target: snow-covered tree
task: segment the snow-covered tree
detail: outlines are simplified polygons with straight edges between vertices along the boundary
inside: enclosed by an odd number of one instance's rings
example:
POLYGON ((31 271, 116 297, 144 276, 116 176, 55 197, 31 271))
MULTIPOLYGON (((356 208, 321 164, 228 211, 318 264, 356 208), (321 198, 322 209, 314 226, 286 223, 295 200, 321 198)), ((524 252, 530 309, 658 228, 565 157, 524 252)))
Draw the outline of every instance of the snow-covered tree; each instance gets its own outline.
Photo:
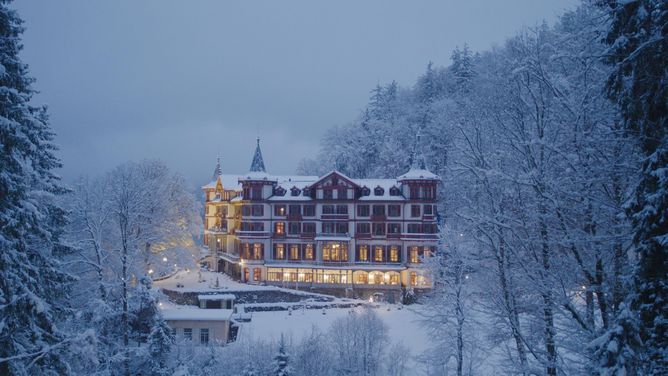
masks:
POLYGON ((66 222, 65 212, 58 204, 56 198, 66 192, 55 172, 61 165, 55 154, 57 147, 53 144, 54 134, 49 125, 46 107, 35 107, 31 103, 34 79, 28 75, 28 68, 18 56, 22 48, 21 38, 23 23, 16 12, 9 7, 10 1, 0 1, 0 147, 2 151, 0 155, 0 374, 7 375, 62 375, 71 373, 65 353, 75 333, 66 333, 61 326, 64 317, 71 314, 67 304, 69 297, 69 285, 73 278, 63 272, 59 259, 66 250, 61 240, 62 228, 66 222))
POLYGON ((289 376, 293 374, 292 369, 290 365, 290 357, 287 352, 285 340, 283 335, 281 335, 278 345, 277 353, 274 357, 274 361, 275 365, 273 374, 276 376, 289 376))
POLYGON ((602 355, 603 374, 623 375, 638 371, 644 374, 668 374, 668 284, 668 203, 668 96, 668 6, 665 1, 653 0, 634 1, 607 1, 605 5, 611 18, 611 26, 604 40, 610 46, 609 61, 614 67, 608 84, 610 97, 620 106, 624 126, 633 135, 638 138, 643 156, 641 180, 635 190, 635 196, 628 209, 633 222, 634 237, 633 244, 638 257, 632 281, 628 286, 632 291, 628 298, 628 310, 621 310, 616 323, 603 337, 602 346, 597 352, 602 355))

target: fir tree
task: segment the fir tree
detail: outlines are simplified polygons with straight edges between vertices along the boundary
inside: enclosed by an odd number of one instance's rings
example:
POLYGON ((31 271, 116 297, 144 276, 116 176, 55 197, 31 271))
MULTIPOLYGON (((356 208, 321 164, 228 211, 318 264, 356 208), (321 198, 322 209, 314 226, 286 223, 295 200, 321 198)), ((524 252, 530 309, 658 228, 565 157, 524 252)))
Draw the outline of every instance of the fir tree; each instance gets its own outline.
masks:
POLYGON ((0 375, 67 374, 71 372, 62 353, 71 339, 59 329, 59 321, 68 311, 66 304, 68 282, 73 279, 60 271, 58 256, 66 249, 58 239, 65 220, 65 213, 54 199, 65 192, 53 170, 61 166, 54 153, 57 149, 52 142, 54 135, 49 126, 46 107, 35 107, 30 104, 34 91, 30 85, 35 81, 28 76, 28 68, 18 56, 22 46, 20 38, 23 31, 23 23, 16 12, 8 7, 10 0, 1 0, 0 5, 0 149, 0 263, 0 375))
POLYGON ((292 375, 292 371, 289 365, 289 356, 286 351, 286 346, 285 341, 283 335, 281 335, 278 352, 274 357, 275 364, 274 373, 275 376, 288 376, 292 375))
POLYGON ((160 314, 156 314, 155 317, 148 340, 149 356, 149 368, 150 375, 159 376, 168 375, 170 372, 167 363, 172 346, 174 343, 174 337, 170 328, 160 314))
POLYGON ((657 0, 623 1, 612 0, 607 2, 612 24, 605 40, 611 47, 609 60, 614 67, 608 86, 610 96, 619 105, 624 124, 631 134, 637 134, 644 157, 641 179, 636 189, 634 202, 628 207, 634 228, 634 245, 639 258, 635 269, 629 308, 638 315, 622 312, 612 330, 606 334, 608 341, 605 347, 614 350, 618 350, 622 344, 633 344, 637 334, 643 342, 632 351, 598 351, 605 354, 602 364, 607 374, 625 374, 633 370, 634 365, 639 365, 645 374, 668 374, 668 320, 665 315, 668 310, 668 172, 668 59, 668 2, 657 0), (639 317, 638 325, 631 325, 635 317, 639 317), (630 359, 609 359, 611 355, 630 359))

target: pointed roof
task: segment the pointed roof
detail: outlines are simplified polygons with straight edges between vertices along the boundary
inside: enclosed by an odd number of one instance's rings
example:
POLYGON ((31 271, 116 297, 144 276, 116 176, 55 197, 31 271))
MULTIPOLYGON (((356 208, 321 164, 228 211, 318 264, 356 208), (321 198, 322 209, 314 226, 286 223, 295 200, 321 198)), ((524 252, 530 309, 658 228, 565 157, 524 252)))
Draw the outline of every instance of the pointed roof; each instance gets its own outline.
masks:
POLYGON ((251 165, 250 170, 250 172, 266 172, 266 171, 260 147, 260 139, 258 136, 257 140, 257 144, 251 165))
POLYGON ((426 164, 424 155, 420 147, 421 130, 418 130, 416 137, 416 141, 414 145, 411 157, 411 169, 417 169, 426 170, 426 164))
POLYGON ((439 180, 438 176, 427 169, 426 164, 425 157, 420 146, 421 130, 418 130, 416 137, 416 141, 414 145, 411 157, 411 161, 410 170, 405 174, 397 178, 399 181, 404 180, 439 180))
POLYGON ((220 161, 220 157, 218 157, 217 160, 213 175, 212 180, 216 180, 222 175, 222 171, 220 161))

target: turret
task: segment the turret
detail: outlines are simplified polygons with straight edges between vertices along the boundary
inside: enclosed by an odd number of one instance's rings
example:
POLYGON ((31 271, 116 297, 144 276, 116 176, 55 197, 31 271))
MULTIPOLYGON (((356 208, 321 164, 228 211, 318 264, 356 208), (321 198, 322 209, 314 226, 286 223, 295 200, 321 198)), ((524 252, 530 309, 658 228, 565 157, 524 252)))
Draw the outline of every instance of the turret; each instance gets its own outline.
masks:
POLYGON ((418 131, 415 144, 411 156, 411 165, 409 171, 397 178, 398 182, 402 184, 402 192, 405 197, 414 200, 436 200, 436 185, 440 180, 439 176, 433 173, 427 169, 424 155, 421 148, 420 139, 421 138, 420 131, 418 131))

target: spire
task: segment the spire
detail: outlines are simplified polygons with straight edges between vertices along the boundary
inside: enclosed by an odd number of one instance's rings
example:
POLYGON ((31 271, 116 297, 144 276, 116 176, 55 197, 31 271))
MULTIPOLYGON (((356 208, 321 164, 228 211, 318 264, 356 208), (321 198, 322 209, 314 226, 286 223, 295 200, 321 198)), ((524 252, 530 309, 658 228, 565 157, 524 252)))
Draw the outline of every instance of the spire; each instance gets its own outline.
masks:
POLYGON ((212 180, 216 180, 222 175, 222 171, 220 161, 220 156, 219 158, 218 156, 217 161, 213 175, 213 176, 212 180))
POLYGON ((422 152, 420 141, 421 135, 421 130, 419 129, 416 136, 416 140, 411 157, 411 170, 426 170, 426 164, 424 155, 422 152))
POLYGON ((257 144, 251 165, 250 170, 252 172, 266 172, 260 147, 260 139, 258 136, 257 140, 257 144))

